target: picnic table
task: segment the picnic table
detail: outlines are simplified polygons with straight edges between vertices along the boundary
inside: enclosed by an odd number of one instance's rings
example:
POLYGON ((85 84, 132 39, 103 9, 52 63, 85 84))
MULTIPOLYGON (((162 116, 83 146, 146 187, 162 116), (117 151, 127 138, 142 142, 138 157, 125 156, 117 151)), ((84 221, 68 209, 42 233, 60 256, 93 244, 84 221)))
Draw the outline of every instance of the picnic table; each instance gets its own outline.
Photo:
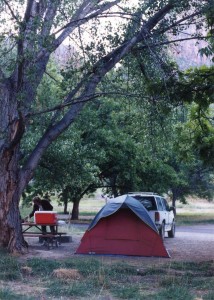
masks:
POLYGON ((49 250, 51 246, 53 246, 58 247, 61 243, 61 239, 62 235, 66 235, 66 233, 64 232, 59 232, 58 229, 59 224, 57 223, 52 223, 40 224, 33 222, 23 222, 22 225, 22 233, 24 237, 37 237, 41 238, 44 242, 44 244, 49 250), (53 232, 48 232, 48 231, 44 233, 41 226, 49 226, 47 227, 53 226, 54 230, 53 232))

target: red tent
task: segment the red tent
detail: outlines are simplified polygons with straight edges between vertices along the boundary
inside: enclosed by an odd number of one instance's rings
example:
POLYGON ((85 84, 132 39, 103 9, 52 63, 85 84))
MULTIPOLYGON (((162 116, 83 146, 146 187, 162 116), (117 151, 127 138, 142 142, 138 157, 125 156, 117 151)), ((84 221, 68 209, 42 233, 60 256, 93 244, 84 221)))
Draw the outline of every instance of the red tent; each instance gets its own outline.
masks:
POLYGON ((169 257, 168 253, 164 246, 163 242, 155 226, 148 213, 140 202, 129 196, 127 196, 123 202, 122 201, 118 207, 118 203, 108 203, 97 215, 82 238, 81 243, 76 252, 78 254, 114 254, 125 255, 146 256, 169 257))

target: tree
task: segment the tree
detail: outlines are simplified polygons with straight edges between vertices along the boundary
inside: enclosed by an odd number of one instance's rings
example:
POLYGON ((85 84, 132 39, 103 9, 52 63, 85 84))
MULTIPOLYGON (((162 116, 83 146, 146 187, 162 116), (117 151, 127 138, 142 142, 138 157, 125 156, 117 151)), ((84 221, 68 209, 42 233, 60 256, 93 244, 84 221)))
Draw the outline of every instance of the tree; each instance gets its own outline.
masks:
MULTIPOLYGON (((8 62, 1 64, 0 77, 0 130, 1 134, 0 147, 0 168, 1 172, 0 181, 0 229, 1 233, 0 240, 0 246, 6 247, 12 252, 22 252, 24 244, 19 213, 19 200, 28 183, 32 178, 40 160, 51 143, 74 122, 83 108, 86 102, 98 96, 103 92, 101 83, 106 74, 116 66, 127 55, 136 48, 140 47, 141 51, 146 48, 161 46, 160 38, 168 32, 175 32, 178 27, 187 25, 193 22, 199 22, 205 11, 214 1, 160 1, 139 1, 139 6, 130 9, 125 1, 119 0, 112 1, 88 0, 76 1, 42 0, 12 1, 0 0, 1 12, 9 16, 10 30, 5 25, 1 13, 2 23, 1 39, 5 42, 2 52, 7 56, 11 49, 15 50, 15 56, 8 62), (79 76, 80 80, 72 85, 70 90, 65 91, 64 97, 54 108, 42 107, 43 113, 49 111, 49 123, 39 138, 37 143, 31 153, 27 153, 24 164, 20 162, 22 139, 28 133, 29 121, 32 117, 42 112, 38 109, 34 111, 38 88, 45 73, 46 67, 52 53, 70 36, 74 36, 76 30, 81 45, 80 49, 84 47, 82 40, 82 31, 85 29, 93 31, 103 18, 109 14, 126 18, 124 25, 124 33, 115 35, 114 43, 97 43, 98 48, 93 50, 93 60, 88 61, 86 56, 87 52, 86 47, 82 55, 82 60, 76 63, 76 69, 80 71, 79 76), (9 37, 11 46, 6 45, 6 37, 9 37), (25 11, 23 12, 23 4, 25 4, 25 11), (130 24, 128 31, 126 24, 130 24), (115 7, 115 11, 110 10, 115 7)), ((162 44, 169 42, 165 40, 162 44)))
POLYGON ((91 193, 97 185, 99 171, 96 165, 96 162, 92 155, 94 149, 89 147, 83 147, 81 142, 82 142, 80 130, 71 127, 65 134, 60 136, 58 140, 51 145, 42 158, 36 171, 35 172, 33 181, 29 187, 23 203, 27 203, 29 199, 39 193, 42 197, 48 192, 51 196, 51 194, 58 198, 58 202, 64 205, 64 213, 68 213, 68 202, 73 202, 73 208, 71 214, 72 219, 78 219, 79 211, 79 203, 85 193, 91 193))
POLYGON ((189 118, 187 126, 192 135, 192 138, 194 141, 193 147, 198 150, 199 155, 206 165, 213 167, 214 165, 214 125, 213 114, 214 92, 214 69, 211 65, 211 67, 203 67, 199 68, 191 69, 184 73, 181 77, 177 87, 187 103, 191 103, 190 110, 189 118))
MULTIPOLYGON (((209 199, 213 196, 211 192, 213 187, 210 169, 204 167, 200 157, 195 150, 195 146, 190 136, 191 129, 188 125, 190 121, 186 112, 187 121, 181 121, 181 113, 184 108, 175 110, 164 98, 156 106, 152 101, 155 96, 154 91, 148 92, 147 103, 126 100, 123 95, 119 100, 117 97, 100 100, 86 106, 76 122, 54 143, 48 149, 41 160, 35 173, 30 195, 28 190, 28 198, 32 199, 35 193, 45 196, 47 192, 58 194, 58 198, 64 206, 64 213, 67 213, 67 202, 73 202, 72 219, 78 219, 79 203, 83 195, 99 188, 103 188, 106 193, 115 196, 129 192, 138 190, 153 191, 170 194, 174 208, 177 200, 184 202, 187 195, 198 195, 209 199), (124 105, 121 107, 121 100, 124 105)), ((147 85, 141 77, 139 82, 140 73, 136 72, 135 64, 133 70, 136 78, 129 80, 141 94, 142 88, 146 89, 147 85)), ((119 88, 122 84, 118 77, 118 73, 124 76, 125 71, 118 71, 111 74, 119 88)), ((195 105, 186 108, 187 113, 195 105)), ((131 77, 131 69, 129 69, 129 77, 131 77)))

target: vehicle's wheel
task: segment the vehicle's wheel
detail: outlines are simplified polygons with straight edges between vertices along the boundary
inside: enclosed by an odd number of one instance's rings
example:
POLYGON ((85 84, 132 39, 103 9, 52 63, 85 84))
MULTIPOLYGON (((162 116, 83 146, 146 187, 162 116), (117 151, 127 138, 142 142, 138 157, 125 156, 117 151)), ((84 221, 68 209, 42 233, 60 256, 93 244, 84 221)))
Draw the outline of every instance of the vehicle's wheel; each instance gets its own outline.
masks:
POLYGON ((159 233, 162 239, 163 241, 165 237, 165 223, 163 222, 159 230, 159 233))
POLYGON ((173 220, 172 226, 170 231, 168 231, 168 237, 170 238, 174 238, 175 236, 175 223, 173 220))

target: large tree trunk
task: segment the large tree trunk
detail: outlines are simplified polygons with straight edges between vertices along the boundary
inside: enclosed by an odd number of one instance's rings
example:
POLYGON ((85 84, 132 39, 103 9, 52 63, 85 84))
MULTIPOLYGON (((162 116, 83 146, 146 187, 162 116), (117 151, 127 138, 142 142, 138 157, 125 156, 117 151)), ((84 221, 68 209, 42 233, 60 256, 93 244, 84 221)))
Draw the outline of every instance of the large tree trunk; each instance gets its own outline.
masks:
POLYGON ((68 214, 68 199, 66 199, 68 198, 64 199, 64 214, 68 214))
POLYGON ((19 177, 19 159, 20 155, 19 148, 19 136, 23 134, 23 129, 20 120, 16 114, 16 107, 15 102, 11 95, 10 90, 9 83, 7 82, 0 85, 0 95, 1 107, 3 108, 0 113, 0 190, 0 247, 7 247, 12 252, 21 252, 25 243, 22 236, 21 220, 19 210, 19 201, 21 194, 19 187, 20 178, 19 177))
POLYGON ((80 199, 76 200, 73 202, 73 207, 71 215, 71 219, 74 220, 78 220, 79 218, 79 207, 80 199))
POLYGON ((174 189, 172 189, 172 205, 174 208, 174 213, 176 216, 176 203, 178 196, 179 193, 178 192, 176 188, 174 189))
POLYGON ((21 221, 19 210, 19 203, 20 195, 19 188, 18 163, 18 159, 16 151, 6 151, 0 157, 0 168, 1 172, 0 179, 0 238, 0 247, 7 247, 10 252, 22 252, 23 248, 25 244, 22 234, 21 221))

